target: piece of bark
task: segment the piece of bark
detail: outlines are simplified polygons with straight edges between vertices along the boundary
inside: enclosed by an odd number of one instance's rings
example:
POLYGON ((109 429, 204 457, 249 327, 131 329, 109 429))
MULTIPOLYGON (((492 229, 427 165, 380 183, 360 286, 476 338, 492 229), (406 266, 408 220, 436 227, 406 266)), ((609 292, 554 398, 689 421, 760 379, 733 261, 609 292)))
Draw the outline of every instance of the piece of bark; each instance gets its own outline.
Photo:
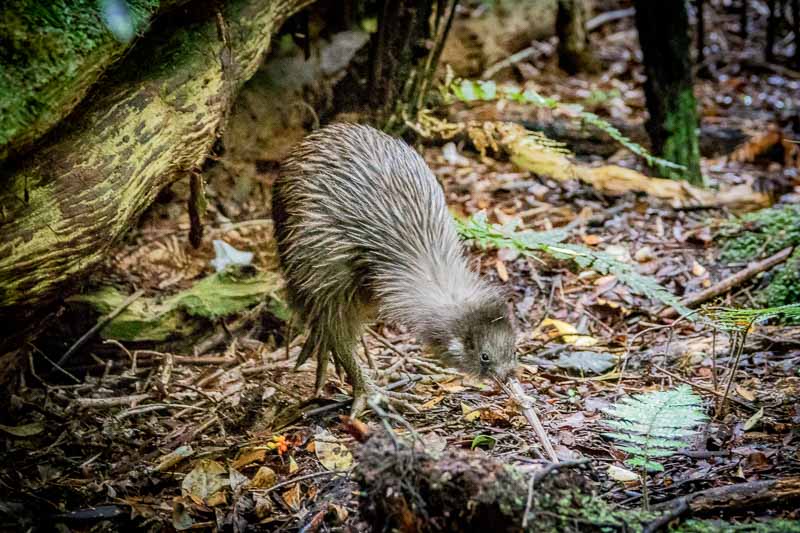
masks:
POLYGON ((670 501, 657 504, 651 507, 656 511, 661 511, 680 508, 683 502, 688 506, 687 511, 696 516, 703 516, 716 515, 722 510, 737 511, 764 506, 781 507, 800 501, 800 477, 794 476, 784 478, 743 483, 712 488, 690 494, 670 501))
POLYGON ((200 166, 223 127, 226 116, 241 85, 254 74, 269 46, 272 34, 288 16, 309 4, 312 0, 234 0, 217 11, 208 3, 191 10, 181 10, 164 18, 99 88, 66 126, 4 178, 5 187, 0 194, 0 316, 5 324, 25 322, 37 306, 62 297, 69 284, 98 265, 112 244, 128 230, 164 186, 200 166))
POLYGON ((361 512, 368 524, 377 530, 397 530, 402 532, 521 531, 600 531, 616 518, 582 515, 579 502, 591 494, 589 482, 575 470, 581 462, 555 464, 549 469, 541 470, 542 475, 531 474, 527 475, 482 453, 449 447, 438 456, 425 450, 424 442, 418 442, 415 447, 393 435, 373 435, 357 452, 358 460, 355 477, 361 488, 361 512))

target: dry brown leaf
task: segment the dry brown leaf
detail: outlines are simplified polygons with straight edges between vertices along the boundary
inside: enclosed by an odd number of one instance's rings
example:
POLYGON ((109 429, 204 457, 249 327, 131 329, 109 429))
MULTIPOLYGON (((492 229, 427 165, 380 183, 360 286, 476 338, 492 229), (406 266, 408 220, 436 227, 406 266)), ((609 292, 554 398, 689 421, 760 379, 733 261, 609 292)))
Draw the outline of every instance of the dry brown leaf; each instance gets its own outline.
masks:
POLYGON ((300 504, 302 497, 302 495, 299 483, 296 483, 289 489, 283 493, 281 495, 286 504, 294 511, 296 511, 300 508, 300 504))
POLYGON ((697 277, 699 277, 705 275, 707 271, 697 260, 693 261, 692 270, 692 274, 697 277))
POLYGON ((549 326, 555 328, 557 334, 551 335, 551 339, 557 337, 566 344, 571 344, 576 346, 585 347, 597 345, 599 341, 590 335, 580 334, 574 325, 558 320, 549 318, 542 321, 540 328, 545 328, 549 326))
POLYGON ((756 397, 754 392, 737 384, 735 389, 738 395, 744 399, 752 402, 755 401, 756 397))
POLYGON ((235 469, 240 470, 245 467, 254 463, 260 463, 264 461, 266 457, 267 449, 263 447, 258 447, 254 448, 251 448, 241 451, 238 456, 231 465, 235 469))
POLYGON ((339 471, 348 469, 352 465, 353 459, 352 454, 344 444, 330 432, 324 429, 315 434, 315 454, 322 465, 329 471, 339 471))
POLYGON ((182 482, 181 487, 183 495, 191 498, 195 501, 202 502, 217 492, 229 486, 229 479, 227 470, 223 465, 215 461, 207 459, 203 459, 196 464, 192 471, 185 476, 182 482))
POLYGON ((751 163, 758 157, 782 142, 782 132, 774 128, 766 132, 751 137, 735 150, 729 156, 732 161, 751 163))
POLYGON ((591 234, 592 235, 583 235, 581 238, 584 244, 588 246, 594 246, 604 241, 600 236, 591 234))
POLYGON ((271 487, 277 483, 277 475, 274 470, 266 466, 261 466, 251 480, 250 487, 265 489, 271 487))

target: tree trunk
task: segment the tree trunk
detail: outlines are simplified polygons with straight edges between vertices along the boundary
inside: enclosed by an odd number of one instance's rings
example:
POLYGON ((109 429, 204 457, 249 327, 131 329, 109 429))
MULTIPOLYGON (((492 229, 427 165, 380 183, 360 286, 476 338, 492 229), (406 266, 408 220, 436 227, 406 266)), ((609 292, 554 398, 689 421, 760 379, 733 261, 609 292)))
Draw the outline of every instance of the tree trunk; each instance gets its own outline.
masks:
POLYGON ((103 73, 110 66, 133 44, 133 39, 126 38, 144 32, 154 17, 180 1, 177 0, 126 0, 127 16, 123 22, 130 35, 114 35, 103 21, 102 2, 91 0, 72 1, 54 0, 43 2, 33 10, 31 2, 26 0, 5 0, 0 15, 0 61, 4 73, 0 77, 0 161, 19 153, 49 130, 73 110, 103 73))
POLYGON ((645 71, 647 78, 644 87, 649 116, 647 127, 654 151, 663 158, 685 166, 686 171, 676 171, 663 168, 659 170, 662 176, 686 180, 695 185, 703 185, 704 181, 699 167, 698 122, 693 86, 688 16, 685 3, 681 0, 665 2, 654 2, 646 0, 635 0, 636 23, 643 55, 645 71))
POLYGON ((458 0, 383 0, 378 7, 378 30, 372 37, 370 45, 367 82, 352 108, 368 105, 368 109, 362 109, 377 126, 398 135, 406 131, 405 119, 413 119, 425 103, 424 99, 430 89, 438 61, 451 26, 458 0))
POLYGON ((160 19, 158 26, 144 39, 74 115, 73 119, 16 168, 8 170, 0 196, 0 321, 7 326, 12 318, 20 323, 39 305, 57 299, 71 282, 97 265, 114 242, 124 234, 165 185, 200 166, 218 135, 239 88, 255 72, 269 46, 272 34, 283 21, 312 0, 232 0, 219 9, 215 3, 204 3, 160 19))
POLYGON ((558 0, 558 5, 556 21, 556 31, 558 38, 558 48, 559 66, 569 74, 575 74, 579 72, 597 72, 599 68, 599 63, 591 51, 588 33, 586 29, 586 12, 584 0, 558 0))

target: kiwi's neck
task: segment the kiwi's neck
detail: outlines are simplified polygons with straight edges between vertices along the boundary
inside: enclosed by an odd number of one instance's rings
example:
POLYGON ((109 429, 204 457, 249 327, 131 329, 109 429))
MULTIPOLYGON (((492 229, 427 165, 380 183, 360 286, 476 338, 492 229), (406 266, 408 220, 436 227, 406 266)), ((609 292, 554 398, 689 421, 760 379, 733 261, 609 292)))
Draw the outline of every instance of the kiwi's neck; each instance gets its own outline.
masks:
POLYGON ((378 292, 382 301, 381 310, 384 318, 401 323, 422 337, 422 340, 429 343, 450 328, 466 306, 477 300, 485 289, 485 285, 474 272, 470 271, 465 258, 460 255, 446 258, 422 257, 410 268, 393 268, 391 275, 387 275, 378 292))

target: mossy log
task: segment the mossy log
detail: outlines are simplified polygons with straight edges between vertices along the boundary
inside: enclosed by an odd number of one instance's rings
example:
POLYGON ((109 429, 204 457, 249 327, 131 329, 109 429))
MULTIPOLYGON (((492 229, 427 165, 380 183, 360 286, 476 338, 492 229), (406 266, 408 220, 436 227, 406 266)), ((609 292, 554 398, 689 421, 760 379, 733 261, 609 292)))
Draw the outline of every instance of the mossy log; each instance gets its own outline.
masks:
POLYGON ((593 493, 591 481, 577 470, 582 462, 553 464, 535 473, 530 474, 483 454, 451 447, 439 453, 431 451, 420 441, 414 445, 395 436, 378 434, 371 437, 357 452, 358 462, 354 476, 360 487, 360 510, 363 518, 373 530, 392 530, 404 532, 551 532, 636 531, 641 529, 641 524, 652 519, 652 515, 622 510, 613 510, 593 493))
POLYGON ((90 88, 109 67, 122 56, 134 41, 133 37, 144 32, 157 14, 178 3, 178 0, 128 0, 123 4, 126 9, 124 22, 130 35, 114 35, 103 19, 103 5, 114 6, 95 0, 6 0, 0 12, 0 149, 0 161, 20 151, 42 136, 71 112, 86 95, 90 88))
POLYGON ((67 284, 99 263, 113 242, 124 234, 165 185, 200 166, 219 133, 240 86, 254 74, 270 44, 272 34, 286 18, 314 0, 232 0, 222 5, 213 2, 190 5, 162 18, 101 85, 97 87, 61 129, 57 131, 29 157, 1 176, 0 203, 0 319, 24 319, 35 307, 61 296, 67 284))

